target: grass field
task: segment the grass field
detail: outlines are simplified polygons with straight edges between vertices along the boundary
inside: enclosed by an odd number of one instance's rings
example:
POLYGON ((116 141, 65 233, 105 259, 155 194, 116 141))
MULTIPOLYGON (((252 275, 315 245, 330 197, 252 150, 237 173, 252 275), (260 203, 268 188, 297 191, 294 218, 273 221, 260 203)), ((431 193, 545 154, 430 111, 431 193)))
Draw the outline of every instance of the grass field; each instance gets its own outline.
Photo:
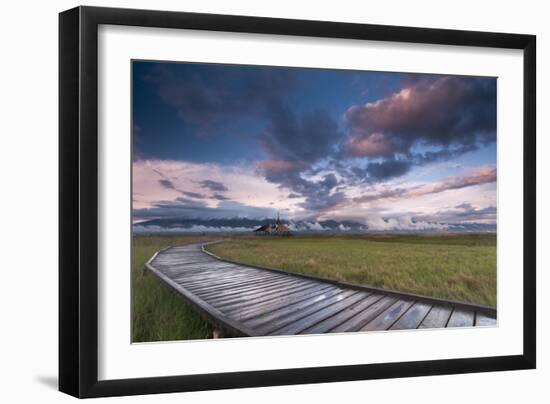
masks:
POLYGON ((143 269, 147 260, 159 249, 172 245, 179 245, 208 240, 204 237, 185 236, 181 237, 171 236, 134 236, 133 241, 131 281, 132 285, 132 342, 162 341, 211 338, 212 330, 210 326, 190 305, 186 304, 178 294, 162 284, 154 275, 145 273, 143 269))
POLYGON ((267 266, 344 281, 478 304, 496 306, 496 234, 469 234, 465 235, 403 235, 311 237, 245 237, 234 238, 209 247, 210 251, 221 257, 245 263, 267 266))
MULTIPOLYGON (((349 236, 304 236, 283 238, 267 237, 239 237, 227 238, 222 243, 209 246, 209 250, 222 257, 251 264, 268 266, 345 281, 479 304, 496 306, 496 235, 435 235, 349 236)), ((213 238, 194 236, 135 236, 133 240, 132 263, 132 328, 133 342, 203 339, 212 337, 212 329, 204 319, 175 292, 165 286, 151 274, 146 274, 143 270, 145 262, 157 251, 163 247, 205 241, 213 238)))

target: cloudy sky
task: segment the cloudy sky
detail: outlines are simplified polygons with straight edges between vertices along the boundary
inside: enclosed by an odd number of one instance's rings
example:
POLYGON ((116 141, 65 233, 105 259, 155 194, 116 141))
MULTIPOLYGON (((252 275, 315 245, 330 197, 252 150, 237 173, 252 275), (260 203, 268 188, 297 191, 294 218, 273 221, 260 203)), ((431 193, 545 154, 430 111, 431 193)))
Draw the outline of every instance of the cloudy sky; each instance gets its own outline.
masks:
POLYGON ((496 79, 473 77, 204 64, 133 62, 133 214, 136 221, 158 218, 186 218, 273 217, 278 210, 285 219, 317 221, 326 220, 351 220, 366 224, 372 229, 443 228, 449 223, 496 224, 496 79))

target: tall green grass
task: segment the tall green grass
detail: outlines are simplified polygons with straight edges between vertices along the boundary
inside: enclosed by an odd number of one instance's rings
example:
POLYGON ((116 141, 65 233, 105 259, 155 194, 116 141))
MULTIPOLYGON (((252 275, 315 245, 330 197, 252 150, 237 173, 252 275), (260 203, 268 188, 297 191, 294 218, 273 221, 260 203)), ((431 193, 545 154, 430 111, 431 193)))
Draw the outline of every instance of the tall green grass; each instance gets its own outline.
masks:
POLYGON ((165 285, 150 273, 144 271, 145 263, 158 250, 171 245, 179 245, 208 240, 204 237, 134 236, 133 240, 131 277, 132 285, 132 342, 141 342, 199 339, 212 338, 212 327, 200 316, 195 309, 185 302, 182 297, 165 285))
POLYGON ((222 257, 245 263, 275 267, 294 272, 314 275, 349 282, 478 304, 496 306, 496 234, 480 234, 462 235, 397 235, 330 237, 245 237, 234 238, 209 247, 210 251, 222 257))

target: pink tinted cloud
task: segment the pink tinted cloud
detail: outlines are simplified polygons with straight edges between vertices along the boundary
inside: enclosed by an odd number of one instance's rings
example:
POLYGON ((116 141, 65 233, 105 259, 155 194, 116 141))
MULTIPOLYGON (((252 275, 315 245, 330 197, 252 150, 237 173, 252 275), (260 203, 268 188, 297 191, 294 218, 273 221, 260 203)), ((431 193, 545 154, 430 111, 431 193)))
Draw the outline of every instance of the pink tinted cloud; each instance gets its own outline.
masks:
POLYGON ((476 168, 474 172, 468 175, 460 176, 454 176, 445 178, 432 184, 422 185, 416 185, 410 188, 404 188, 384 189, 380 191, 360 196, 354 199, 355 202, 372 202, 384 200, 397 200, 406 199, 444 192, 450 190, 456 190, 473 186, 486 184, 495 182, 497 178, 497 169, 483 166, 476 168))
MULTIPOLYGON (((476 149, 479 145, 493 143, 496 139, 496 84, 485 81, 454 76, 444 76, 412 81, 399 91, 377 101, 349 107, 344 115, 348 128, 348 138, 347 150, 349 155, 359 157, 387 157, 394 153, 410 153, 412 147, 416 144, 436 146, 444 148, 438 158, 447 158, 452 154, 459 154, 476 149)), ((428 159, 437 158, 437 153, 432 153, 428 159)))
POLYGON ((392 154, 393 150, 392 143, 381 133, 376 132, 366 136, 352 137, 346 142, 346 149, 351 156, 358 157, 371 157, 388 156, 392 154))
POLYGON ((451 77, 444 77, 430 83, 422 82, 407 87, 396 93, 372 103, 368 103, 364 105, 355 105, 346 110, 345 117, 355 132, 360 134, 389 131, 408 131, 428 129, 442 125, 448 118, 448 113, 441 112, 452 112, 453 108, 457 107, 464 96, 464 88, 459 80, 451 77))
POLYGON ((302 166, 302 164, 298 162, 294 162, 285 160, 266 160, 258 162, 257 167, 262 171, 266 171, 272 173, 284 173, 294 171, 302 166))
POLYGON ((432 185, 425 187, 411 193, 410 196, 416 196, 442 192, 448 190, 459 189, 472 186, 495 182, 497 178, 497 173, 496 168, 480 167, 472 175, 449 177, 432 185))

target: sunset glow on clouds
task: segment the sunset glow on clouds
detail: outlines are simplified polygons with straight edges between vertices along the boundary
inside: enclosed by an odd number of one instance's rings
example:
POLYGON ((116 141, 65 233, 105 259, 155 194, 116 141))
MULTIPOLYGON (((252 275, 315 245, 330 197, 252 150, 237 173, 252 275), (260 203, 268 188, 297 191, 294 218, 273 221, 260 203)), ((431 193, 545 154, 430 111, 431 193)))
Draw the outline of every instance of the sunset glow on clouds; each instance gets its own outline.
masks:
POLYGON ((273 217, 278 210, 285 219, 306 221, 315 227, 323 220, 353 221, 367 225, 370 230, 384 231, 407 230, 446 230, 452 224, 496 224, 496 79, 489 78, 240 66, 134 62, 133 112, 134 122, 133 205, 135 221, 165 218, 208 219, 273 217))

